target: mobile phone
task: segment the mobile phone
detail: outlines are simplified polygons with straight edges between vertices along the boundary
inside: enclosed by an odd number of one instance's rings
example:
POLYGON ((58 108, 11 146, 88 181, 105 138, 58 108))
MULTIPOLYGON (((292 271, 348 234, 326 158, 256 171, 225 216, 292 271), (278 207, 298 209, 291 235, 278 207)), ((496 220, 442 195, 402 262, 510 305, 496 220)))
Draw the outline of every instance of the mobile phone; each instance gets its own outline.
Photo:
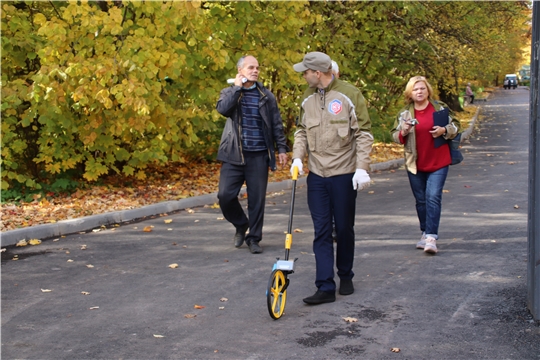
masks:
MULTIPOLYGON (((230 78, 232 79, 227 79, 227 83, 230 84, 234 84, 234 83, 236 79, 234 78, 230 78)), ((242 78, 242 83, 245 83, 249 80, 246 78, 242 78)))

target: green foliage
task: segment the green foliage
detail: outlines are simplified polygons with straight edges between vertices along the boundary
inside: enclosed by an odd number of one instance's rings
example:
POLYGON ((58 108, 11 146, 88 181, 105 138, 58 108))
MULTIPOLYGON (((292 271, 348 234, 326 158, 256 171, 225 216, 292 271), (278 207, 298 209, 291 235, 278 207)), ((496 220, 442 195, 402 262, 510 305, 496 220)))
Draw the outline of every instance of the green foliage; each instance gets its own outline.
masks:
POLYGON ((112 172, 144 179, 148 165, 201 158, 213 160, 218 147, 224 120, 215 110, 215 104, 226 79, 236 75, 236 61, 241 55, 251 54, 257 57, 261 66, 260 78, 278 100, 288 140, 292 141, 300 98, 306 86, 301 74, 294 72, 292 64, 300 61, 307 51, 325 51, 339 64, 343 79, 359 86, 367 100, 376 140, 387 141, 394 114, 401 104, 403 89, 409 77, 420 74, 428 77, 441 97, 456 98, 464 82, 471 80, 480 86, 495 83, 517 66, 525 39, 526 21, 530 11, 525 2, 317 2, 299 1, 277 2, 241 1, 237 2, 117 1, 94 1, 14 1, 1 3, 2 61, 1 188, 20 197, 32 191, 50 191, 50 187, 69 190, 81 182, 94 182, 112 172))
POLYGON ((15 182, 13 186, 6 190, 2 190, 0 193, 0 199, 1 203, 10 202, 8 203, 31 202, 38 194, 40 198, 47 198, 59 194, 69 194, 74 192, 83 186, 80 182, 73 180, 73 174, 66 172, 68 173, 61 174, 50 184, 41 184, 39 188, 34 188, 15 182))

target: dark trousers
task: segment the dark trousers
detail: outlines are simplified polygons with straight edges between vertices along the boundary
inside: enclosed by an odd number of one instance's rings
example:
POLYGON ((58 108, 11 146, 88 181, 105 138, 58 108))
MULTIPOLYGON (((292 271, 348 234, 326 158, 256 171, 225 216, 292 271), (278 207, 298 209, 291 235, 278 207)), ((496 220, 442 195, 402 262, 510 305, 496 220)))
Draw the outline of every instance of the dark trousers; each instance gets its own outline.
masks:
POLYGON ((219 204, 225 218, 237 228, 249 223, 249 233, 246 237, 246 243, 248 244, 253 241, 258 242, 262 239, 262 232, 264 217, 265 201, 268 179, 269 157, 267 151, 259 151, 261 152, 245 153, 245 165, 235 165, 228 163, 223 163, 221 168, 218 194, 219 204), (248 215, 247 217, 238 199, 238 195, 244 182, 246 183, 248 199, 248 215))
POLYGON ((353 265, 355 244, 354 226, 357 191, 353 189, 352 182, 353 173, 325 178, 310 172, 307 178, 308 204, 314 226, 314 236, 313 249, 316 261, 316 279, 315 284, 319 290, 327 292, 335 292, 336 286, 334 279, 334 249, 332 233, 334 221, 337 235, 336 258, 337 275, 342 279, 352 279, 354 275, 352 269, 353 265))

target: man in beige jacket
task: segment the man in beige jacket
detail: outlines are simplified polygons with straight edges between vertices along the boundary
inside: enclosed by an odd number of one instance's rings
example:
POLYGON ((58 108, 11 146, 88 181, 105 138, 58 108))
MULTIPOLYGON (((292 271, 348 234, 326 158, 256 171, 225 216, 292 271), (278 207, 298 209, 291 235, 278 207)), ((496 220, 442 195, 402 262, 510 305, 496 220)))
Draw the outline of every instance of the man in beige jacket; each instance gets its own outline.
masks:
POLYGON ((316 293, 304 299, 305 303, 312 305, 335 301, 334 258, 332 231, 334 220, 337 234, 336 266, 340 281, 339 294, 348 296, 354 292, 352 280, 355 241, 354 226, 357 192, 369 186, 370 180, 368 173, 373 137, 371 133, 371 125, 365 100, 360 91, 352 85, 336 78, 332 73, 332 64, 329 56, 320 52, 307 53, 302 62, 294 65, 294 70, 302 73, 309 87, 306 91, 301 106, 293 150, 293 162, 291 170, 295 165, 303 173, 303 159, 307 154, 309 173, 307 180, 308 194, 308 205, 311 213, 315 234, 313 249, 316 259, 316 293))

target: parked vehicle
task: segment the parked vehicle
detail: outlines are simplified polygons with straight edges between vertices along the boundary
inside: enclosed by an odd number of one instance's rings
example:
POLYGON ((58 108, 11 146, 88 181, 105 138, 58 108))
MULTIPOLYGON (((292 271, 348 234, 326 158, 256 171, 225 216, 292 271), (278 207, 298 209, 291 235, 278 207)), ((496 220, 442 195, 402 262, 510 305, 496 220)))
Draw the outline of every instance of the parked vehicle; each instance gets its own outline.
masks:
POLYGON ((518 84, 518 79, 516 74, 507 74, 505 77, 503 85, 504 89, 509 89, 511 88, 516 89, 518 84))

